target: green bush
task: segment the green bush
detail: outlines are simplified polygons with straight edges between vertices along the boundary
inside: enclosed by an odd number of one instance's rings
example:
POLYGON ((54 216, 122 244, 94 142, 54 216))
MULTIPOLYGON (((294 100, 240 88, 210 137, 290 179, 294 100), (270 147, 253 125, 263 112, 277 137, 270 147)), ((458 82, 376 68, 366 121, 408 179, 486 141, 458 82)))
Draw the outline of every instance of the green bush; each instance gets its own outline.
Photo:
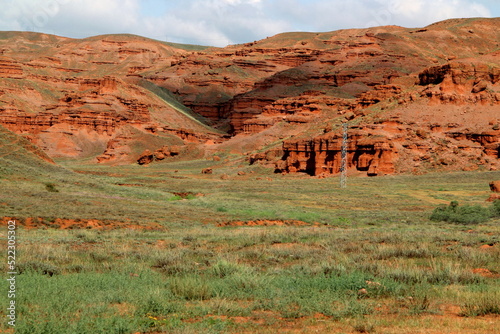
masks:
POLYGON ((20 263, 17 268, 20 275, 21 274, 30 272, 34 272, 39 274, 51 276, 60 274, 61 272, 60 268, 48 263, 38 262, 28 262, 24 263, 20 263))
POLYGON ((443 205, 436 208, 431 215, 430 219, 434 221, 443 221, 462 224, 478 224, 483 223, 489 220, 493 215, 491 210, 487 208, 477 205, 472 206, 468 205, 463 206, 459 206, 456 201, 452 201, 447 207, 443 205))
POLYGON ((495 200, 491 209, 493 217, 500 217, 500 200, 495 200))
POLYGON ((56 188, 56 184, 52 183, 45 183, 46 190, 50 192, 58 192, 60 191, 56 188))

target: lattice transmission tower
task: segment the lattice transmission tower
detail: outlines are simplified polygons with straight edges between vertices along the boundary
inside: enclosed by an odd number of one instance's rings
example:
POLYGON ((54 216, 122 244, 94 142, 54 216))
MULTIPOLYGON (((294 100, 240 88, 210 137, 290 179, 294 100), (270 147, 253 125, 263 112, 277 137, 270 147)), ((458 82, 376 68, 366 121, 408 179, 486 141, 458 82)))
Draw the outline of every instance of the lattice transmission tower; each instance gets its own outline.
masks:
POLYGON ((347 159, 348 139, 348 123, 346 122, 347 123, 343 123, 343 136, 341 152, 341 168, 340 187, 342 188, 346 188, 347 186, 347 173, 348 163, 347 159))

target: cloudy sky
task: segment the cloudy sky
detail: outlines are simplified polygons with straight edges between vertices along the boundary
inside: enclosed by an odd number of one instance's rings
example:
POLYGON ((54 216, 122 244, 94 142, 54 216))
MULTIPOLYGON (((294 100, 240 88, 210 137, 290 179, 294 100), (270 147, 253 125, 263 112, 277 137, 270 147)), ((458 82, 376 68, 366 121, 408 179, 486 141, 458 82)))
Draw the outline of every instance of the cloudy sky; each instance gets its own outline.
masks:
POLYGON ((399 25, 407 27, 421 27, 440 20, 459 17, 500 17, 500 0, 0 0, 0 30, 31 31, 49 33, 67 37, 80 38, 102 34, 119 33, 130 33, 165 41, 194 44, 221 46, 249 42, 282 32, 293 31, 329 31, 347 28, 362 28, 381 25, 399 25))

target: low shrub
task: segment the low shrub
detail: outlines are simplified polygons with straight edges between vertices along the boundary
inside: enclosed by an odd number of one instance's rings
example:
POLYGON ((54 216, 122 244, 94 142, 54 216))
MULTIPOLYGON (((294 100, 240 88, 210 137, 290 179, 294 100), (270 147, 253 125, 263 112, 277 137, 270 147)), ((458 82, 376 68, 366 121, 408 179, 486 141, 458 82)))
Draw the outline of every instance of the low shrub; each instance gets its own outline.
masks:
POLYGON ((45 189, 49 192, 54 193, 58 193, 59 191, 60 190, 56 188, 56 184, 54 183, 47 182, 46 184, 45 182, 45 189))
POLYGON ((360 333, 374 333, 375 331, 375 327, 372 323, 366 322, 364 319, 363 321, 359 321, 353 325, 353 328, 355 332, 360 333))
POLYGON ((491 208, 492 214, 495 217, 500 217, 500 200, 495 200, 491 208))
POLYGON ((61 272, 60 268, 48 263, 38 262, 28 262, 24 263, 20 263, 17 268, 20 275, 21 274, 28 272, 34 272, 39 274, 51 276, 60 274, 61 272))
POLYGON ((493 293, 493 294, 470 297, 462 306, 461 309, 461 315, 469 317, 478 316, 482 316, 492 314, 500 315, 500 305, 498 302, 499 293, 493 293))
POLYGON ((56 184, 52 183, 45 183, 45 187, 47 191, 52 192, 58 192, 60 191, 56 188, 56 184))
POLYGON ((442 205, 436 208, 431 215, 430 219, 434 221, 443 221, 461 224, 478 224, 483 223, 489 220, 493 215, 492 210, 478 205, 471 206, 469 205, 459 206, 457 201, 453 201, 447 206, 442 205))

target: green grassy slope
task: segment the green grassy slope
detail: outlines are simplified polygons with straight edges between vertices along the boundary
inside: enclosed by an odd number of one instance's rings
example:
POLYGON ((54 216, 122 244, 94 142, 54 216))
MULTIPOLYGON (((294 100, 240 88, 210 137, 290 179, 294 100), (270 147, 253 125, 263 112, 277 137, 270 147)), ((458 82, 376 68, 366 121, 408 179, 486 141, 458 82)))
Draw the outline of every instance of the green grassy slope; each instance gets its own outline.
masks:
POLYGON ((66 173, 67 171, 53 163, 51 159, 40 149, 21 136, 15 134, 0 125, 0 179, 10 179, 21 178, 34 179, 40 177, 47 177, 55 173, 66 173))

